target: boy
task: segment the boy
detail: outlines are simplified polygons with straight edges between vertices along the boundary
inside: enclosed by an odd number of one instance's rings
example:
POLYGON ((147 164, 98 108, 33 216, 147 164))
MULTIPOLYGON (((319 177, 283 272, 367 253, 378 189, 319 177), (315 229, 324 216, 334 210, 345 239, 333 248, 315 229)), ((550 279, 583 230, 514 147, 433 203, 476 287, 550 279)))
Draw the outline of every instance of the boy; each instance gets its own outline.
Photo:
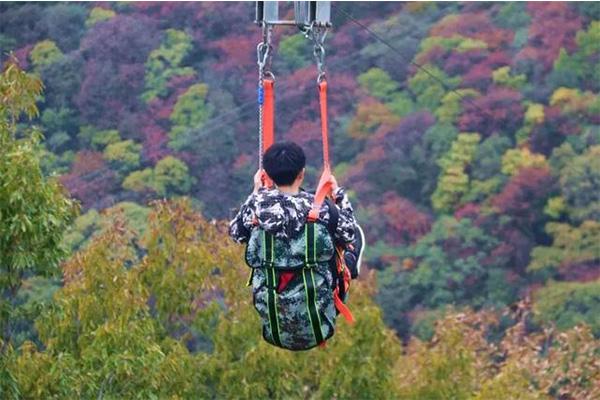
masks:
MULTIPOLYGON (((273 145, 265 152, 263 159, 264 169, 267 175, 275 184, 274 188, 269 189, 262 186, 263 171, 257 171, 254 177, 254 191, 242 205, 237 214, 230 223, 229 234, 238 243, 248 242, 252 228, 257 225, 277 238, 288 239, 297 235, 303 228, 314 200, 314 195, 303 190, 301 186, 304 179, 305 167, 305 155, 301 147, 292 142, 281 142, 273 145)), ((335 242, 346 245, 353 243, 362 250, 362 233, 356 224, 352 207, 343 189, 338 186, 336 180, 332 177, 333 195, 334 202, 324 202, 319 213, 319 222, 327 225, 331 217, 330 206, 337 207, 338 221, 333 235, 335 242)), ((354 257, 359 258, 360 250, 354 257)))

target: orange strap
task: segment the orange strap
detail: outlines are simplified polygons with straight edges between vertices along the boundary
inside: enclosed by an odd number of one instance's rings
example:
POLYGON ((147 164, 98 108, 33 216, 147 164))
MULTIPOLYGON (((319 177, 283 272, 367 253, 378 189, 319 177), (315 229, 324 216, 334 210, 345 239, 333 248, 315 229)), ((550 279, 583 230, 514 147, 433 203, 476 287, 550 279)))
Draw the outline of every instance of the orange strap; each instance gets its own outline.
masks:
POLYGON ((327 170, 330 164, 329 155, 328 130, 327 107, 327 80, 322 80, 319 84, 318 88, 319 90, 319 94, 321 117, 321 130, 322 134, 323 156, 324 166, 327 170))
POLYGON ((341 314, 344 316, 348 323, 354 323, 354 318, 350 310, 343 302, 340 298, 338 292, 338 291, 337 287, 334 291, 334 303, 336 308, 339 312, 341 314))
MULTIPOLYGON (((263 114, 263 155, 274 143, 274 80, 270 79, 264 79, 263 83, 264 93, 263 114)), ((272 187, 275 185, 270 178, 265 174, 263 174, 262 180, 264 187, 272 187)))
POLYGON ((327 106, 327 84, 326 80, 321 80, 318 85, 321 117, 321 127, 323 151, 323 157, 324 169, 319 181, 315 195, 315 200, 313 204, 313 207, 309 213, 308 220, 313 222, 317 220, 320 209, 325 199, 332 191, 331 174, 329 154, 328 131, 327 106))
POLYGON ((264 79, 263 84, 264 92, 263 117, 263 152, 266 152, 270 146, 274 144, 274 81, 271 79, 264 79))

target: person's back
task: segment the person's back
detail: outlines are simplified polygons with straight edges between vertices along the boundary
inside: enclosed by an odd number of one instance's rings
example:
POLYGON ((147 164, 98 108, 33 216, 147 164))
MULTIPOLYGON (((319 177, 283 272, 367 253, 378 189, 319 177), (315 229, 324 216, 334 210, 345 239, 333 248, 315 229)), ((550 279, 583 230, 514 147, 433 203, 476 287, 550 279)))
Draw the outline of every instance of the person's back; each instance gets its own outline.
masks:
POLYGON ((263 322, 263 336, 266 341, 279 347, 294 350, 305 350, 323 343, 334 334, 336 317, 339 311, 351 322, 353 316, 344 304, 351 274, 343 261, 346 257, 338 249, 349 248, 355 239, 357 228, 351 205, 342 189, 332 180, 332 200, 328 200, 321 206, 316 221, 309 220, 308 216, 313 207, 314 195, 301 189, 304 176, 305 157, 301 148, 290 141, 272 145, 263 156, 266 175, 260 170, 254 176, 254 191, 243 204, 230 224, 230 234, 236 242, 247 243, 245 259, 252 272, 249 282, 252 286, 254 305, 263 322), (269 189, 262 183, 271 179, 273 183, 269 189))
MULTIPOLYGON (((281 239, 289 239, 301 232, 306 222, 308 214, 312 207, 314 199, 314 195, 301 189, 304 176, 305 158, 304 153, 299 146, 291 142, 282 142, 273 145, 264 155, 264 164, 266 175, 277 185, 272 188, 262 187, 263 171, 257 171, 254 178, 254 191, 241 206, 237 214, 230 223, 230 235, 236 242, 243 243, 248 241, 251 230, 255 227, 259 227, 281 239)), ((320 210, 318 221, 328 226, 332 213, 329 209, 334 203, 337 208, 337 225, 332 233, 336 243, 343 244, 351 243, 355 240, 356 224, 352 207, 343 189, 334 181, 333 202, 325 202, 320 210)))

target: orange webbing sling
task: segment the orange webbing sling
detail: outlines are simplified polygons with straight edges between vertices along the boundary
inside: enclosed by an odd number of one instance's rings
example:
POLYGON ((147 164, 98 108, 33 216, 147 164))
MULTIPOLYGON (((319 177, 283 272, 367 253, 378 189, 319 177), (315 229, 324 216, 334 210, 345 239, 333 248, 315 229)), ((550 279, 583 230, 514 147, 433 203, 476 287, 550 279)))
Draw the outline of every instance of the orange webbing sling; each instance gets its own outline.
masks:
POLYGON ((308 220, 313 222, 317 220, 320 209, 325 199, 332 191, 331 173, 329 155, 328 131, 327 108, 327 84, 326 80, 321 80, 318 85, 321 117, 321 127, 323 151, 323 171, 319 181, 315 195, 315 200, 313 204, 313 207, 309 213, 308 220))
POLYGON ((263 84, 264 92, 263 115, 263 151, 265 152, 274 142, 274 81, 271 79, 264 79, 263 84))
MULTIPOLYGON (((264 79, 263 83, 264 97, 264 101, 262 105, 263 109, 263 116, 262 143, 263 155, 274 142, 274 80, 270 79, 264 79)), ((273 181, 265 174, 263 174, 263 184, 267 187, 273 187, 273 181)))
MULTIPOLYGON (((323 172, 320 178, 315 195, 313 206, 308 216, 308 220, 314 223, 318 218, 320 209, 327 196, 331 195, 332 189, 332 183, 331 181, 332 175, 330 167, 328 135, 327 104, 327 81, 324 79, 319 81, 318 85, 321 117, 321 127, 323 151, 323 172)), ((353 316, 348 307, 344 304, 339 295, 339 289, 337 286, 333 292, 335 308, 341 313, 350 324, 354 322, 353 316)), ((336 268, 344 281, 343 284, 346 290, 349 288, 349 274, 345 266, 342 251, 338 248, 336 251, 336 268)))

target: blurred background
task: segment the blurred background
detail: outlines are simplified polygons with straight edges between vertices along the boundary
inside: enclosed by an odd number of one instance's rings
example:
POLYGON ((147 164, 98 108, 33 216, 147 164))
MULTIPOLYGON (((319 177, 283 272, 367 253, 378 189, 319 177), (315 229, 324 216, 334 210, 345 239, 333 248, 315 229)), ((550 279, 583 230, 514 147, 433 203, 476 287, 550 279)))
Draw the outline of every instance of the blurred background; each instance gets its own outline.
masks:
MULTIPOLYGON (((3 169, 0 178, 0 266, 2 270, 0 393, 1 398, 230 398, 600 399, 600 2, 332 3, 333 30, 326 39, 331 152, 338 182, 346 187, 367 237, 366 270, 354 287, 349 304, 359 322, 351 327, 342 322, 328 349, 296 354, 277 350, 261 342, 260 329, 245 282, 247 273, 240 249, 226 235, 226 219, 250 192, 258 156, 256 44, 262 39, 254 20, 254 2, 4 3, 0 3, 0 63, 4 66, 0 94, 3 169)), ((316 75, 311 43, 293 27, 277 27, 272 69, 276 77, 276 139, 299 142, 308 154, 308 187, 314 187, 322 165, 316 75)), ((292 18, 293 3, 281 3, 280 15, 292 18)))

